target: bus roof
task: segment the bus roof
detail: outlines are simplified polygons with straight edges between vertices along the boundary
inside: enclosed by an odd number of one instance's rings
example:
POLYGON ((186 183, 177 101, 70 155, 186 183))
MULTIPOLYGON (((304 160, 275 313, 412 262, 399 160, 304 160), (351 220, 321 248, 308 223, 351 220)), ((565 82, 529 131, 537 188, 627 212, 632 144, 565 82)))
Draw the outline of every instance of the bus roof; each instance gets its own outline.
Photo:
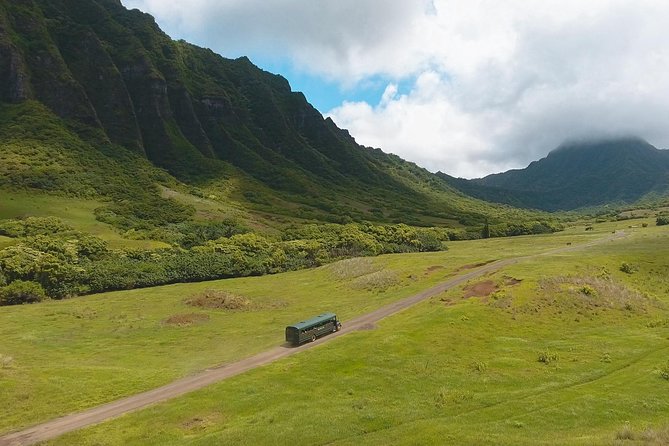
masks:
POLYGON ((298 329, 302 329, 307 328, 322 322, 330 319, 337 316, 335 313, 327 312, 310 319, 303 321, 297 323, 289 326, 298 329))

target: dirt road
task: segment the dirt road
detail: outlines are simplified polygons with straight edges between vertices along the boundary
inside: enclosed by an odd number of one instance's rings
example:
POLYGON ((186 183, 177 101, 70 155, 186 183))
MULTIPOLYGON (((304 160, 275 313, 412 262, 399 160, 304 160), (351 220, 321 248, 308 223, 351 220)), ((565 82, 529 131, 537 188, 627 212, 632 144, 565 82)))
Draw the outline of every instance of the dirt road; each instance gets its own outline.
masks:
POLYGON ((25 446, 55 438, 63 434, 94 424, 164 401, 180 396, 277 360, 297 353, 351 332, 368 328, 384 318, 472 279, 494 271, 528 258, 579 249, 616 238, 625 236, 620 232, 613 236, 584 244, 555 249, 536 255, 502 260, 484 265, 422 292, 387 305, 369 313, 348 321, 343 321, 344 326, 340 331, 299 347, 280 346, 240 361, 205 370, 194 375, 183 378, 161 387, 84 411, 59 418, 13 433, 0 437, 0 446, 25 446))

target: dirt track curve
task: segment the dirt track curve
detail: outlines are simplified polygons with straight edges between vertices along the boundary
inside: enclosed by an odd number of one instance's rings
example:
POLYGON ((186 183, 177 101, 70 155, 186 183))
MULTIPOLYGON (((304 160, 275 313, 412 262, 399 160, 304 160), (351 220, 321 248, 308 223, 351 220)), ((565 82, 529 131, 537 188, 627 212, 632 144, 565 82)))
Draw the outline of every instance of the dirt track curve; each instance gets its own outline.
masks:
POLYGON ((55 438, 61 435, 90 425, 99 423, 142 408, 180 396, 277 360, 297 353, 351 332, 368 328, 384 318, 472 279, 500 269, 524 259, 580 249, 625 236, 623 231, 609 237, 582 244, 554 249, 539 254, 502 260, 487 264, 420 293, 389 304, 374 311, 348 321, 343 321, 343 327, 340 331, 319 339, 314 342, 297 347, 280 346, 236 362, 207 369, 194 375, 182 378, 164 386, 115 401, 87 410, 62 417, 16 432, 0 437, 0 446, 25 446, 55 438))

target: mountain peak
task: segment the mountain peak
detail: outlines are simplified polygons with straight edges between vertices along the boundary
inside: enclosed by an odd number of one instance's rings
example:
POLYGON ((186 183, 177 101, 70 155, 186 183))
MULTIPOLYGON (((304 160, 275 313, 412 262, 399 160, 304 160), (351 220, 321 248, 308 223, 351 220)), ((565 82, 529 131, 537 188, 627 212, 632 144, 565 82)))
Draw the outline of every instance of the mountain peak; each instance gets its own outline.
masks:
POLYGON ((528 167, 454 185, 464 192, 486 200, 551 211, 574 209, 601 205, 614 202, 621 203, 632 203, 651 193, 669 193, 669 151, 657 149, 642 138, 635 136, 624 137, 566 141, 542 159, 531 163, 528 167))

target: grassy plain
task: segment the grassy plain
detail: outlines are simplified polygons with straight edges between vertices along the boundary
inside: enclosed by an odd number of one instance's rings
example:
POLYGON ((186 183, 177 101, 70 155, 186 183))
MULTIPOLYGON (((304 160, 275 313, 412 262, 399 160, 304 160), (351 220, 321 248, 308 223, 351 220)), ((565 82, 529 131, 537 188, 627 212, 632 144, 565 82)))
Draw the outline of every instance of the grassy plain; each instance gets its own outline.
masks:
MULTIPOLYGON (((99 201, 87 199, 65 197, 54 195, 17 192, 2 190, 0 204, 0 219, 21 218, 32 216, 42 217, 51 216, 56 216, 76 230, 94 235, 107 241, 111 248, 126 248, 149 249, 168 246, 162 242, 147 240, 133 240, 125 238, 115 229, 111 226, 95 219, 94 210, 104 204, 99 201)), ((0 249, 14 242, 10 239, 0 238, 0 249)))
MULTIPOLYGON (((482 280, 500 288, 491 296, 462 298, 470 289, 452 291, 385 320, 374 330, 351 334, 323 346, 162 405, 57 439, 53 444, 286 444, 297 438, 309 443, 421 444, 449 442, 455 444, 607 444, 627 420, 639 429, 643 423, 658 425, 669 413, 669 404, 660 396, 668 384, 656 370, 666 361, 669 325, 664 304, 669 301, 669 235, 659 227, 625 229, 629 237, 591 248, 527 260, 482 280), (551 294, 540 288, 555 285, 546 279, 565 276, 594 278, 605 271, 618 283, 645 291, 650 298, 629 294, 628 301, 608 303, 609 295, 581 296, 578 284, 562 284, 551 294), (633 263, 638 270, 631 276, 618 271, 621 262, 633 263), (547 364, 537 360, 542 353, 558 357, 547 364)), ((163 384, 211 365, 232 361, 281 343, 285 324, 325 310, 334 310, 345 320, 426 288, 456 274, 464 266, 507 257, 531 254, 604 236, 631 223, 596 225, 594 232, 583 232, 583 225, 555 235, 451 243, 449 252, 381 257, 357 265, 370 275, 337 274, 337 265, 286 274, 113 293, 39 305, 4 309, 0 315, 0 334, 4 341, 0 354, 14 358, 12 364, 0 370, 0 431, 7 431, 163 384), (253 302, 247 311, 196 310, 183 304, 184 298, 212 287, 240 294, 253 302), (204 312, 209 321, 182 328, 163 324, 171 315, 204 312), (374 280, 377 269, 395 280, 382 283, 374 280)))

